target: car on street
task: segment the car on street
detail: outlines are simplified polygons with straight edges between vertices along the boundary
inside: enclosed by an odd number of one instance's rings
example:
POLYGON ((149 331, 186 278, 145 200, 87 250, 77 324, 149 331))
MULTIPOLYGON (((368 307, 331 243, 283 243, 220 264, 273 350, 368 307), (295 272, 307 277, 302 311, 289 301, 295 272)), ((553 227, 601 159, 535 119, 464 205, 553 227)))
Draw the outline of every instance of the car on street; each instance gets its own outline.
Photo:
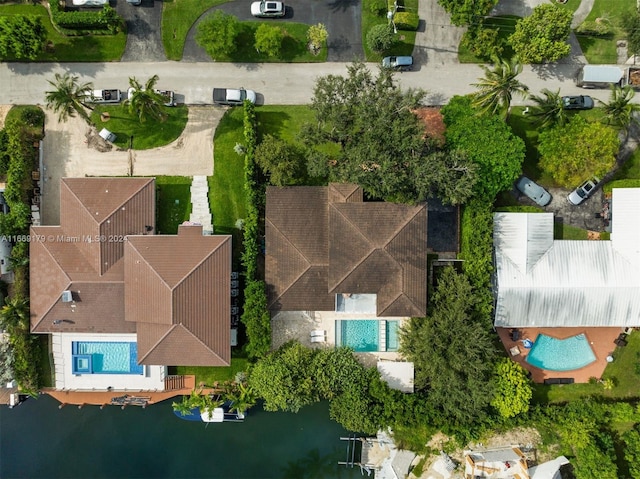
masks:
MULTIPOLYGON (((176 105, 174 97, 175 95, 173 91, 165 90, 154 89, 154 92, 159 94, 165 97, 166 99, 164 106, 172 107, 176 105)), ((127 98, 130 100, 136 88, 130 87, 127 92, 127 98)))
POLYGON ((574 205, 578 205, 582 203, 587 198, 592 195, 596 187, 600 181, 598 177, 594 177, 584 182, 569 194, 567 198, 570 203, 574 205))
POLYGON ((234 106, 242 105, 245 100, 247 100, 255 104, 256 102, 256 93, 252 90, 247 90, 243 88, 238 89, 218 88, 213 88, 213 101, 215 105, 234 106))
POLYGON ((586 110, 594 108, 594 103, 593 99, 589 96, 583 95, 577 96, 562 96, 563 109, 568 110, 586 110))
POLYGON ((286 10, 284 2, 276 1, 263 0, 261 1, 251 3, 251 14, 255 17, 267 18, 272 17, 285 17, 286 10))
POLYGON ((544 207, 550 203, 552 198, 549 192, 529 178, 523 176, 516 182, 516 188, 523 194, 540 206, 544 207))
POLYGON ((382 63, 383 68, 388 68, 403 71, 411 70, 413 66, 413 56, 390 56, 383 58, 382 63))
POLYGON ((84 7, 104 7, 104 6, 109 4, 109 0, 72 0, 72 4, 75 6, 84 7))

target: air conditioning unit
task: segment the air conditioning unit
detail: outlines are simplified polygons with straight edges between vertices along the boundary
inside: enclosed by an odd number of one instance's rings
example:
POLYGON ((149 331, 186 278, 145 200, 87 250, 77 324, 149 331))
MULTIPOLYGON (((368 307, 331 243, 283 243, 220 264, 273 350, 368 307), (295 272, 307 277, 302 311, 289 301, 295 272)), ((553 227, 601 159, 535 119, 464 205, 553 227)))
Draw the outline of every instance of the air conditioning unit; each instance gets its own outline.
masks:
POLYGON ((72 302, 73 300, 72 292, 70 290, 66 290, 62 292, 62 296, 61 298, 63 303, 65 303, 72 302))

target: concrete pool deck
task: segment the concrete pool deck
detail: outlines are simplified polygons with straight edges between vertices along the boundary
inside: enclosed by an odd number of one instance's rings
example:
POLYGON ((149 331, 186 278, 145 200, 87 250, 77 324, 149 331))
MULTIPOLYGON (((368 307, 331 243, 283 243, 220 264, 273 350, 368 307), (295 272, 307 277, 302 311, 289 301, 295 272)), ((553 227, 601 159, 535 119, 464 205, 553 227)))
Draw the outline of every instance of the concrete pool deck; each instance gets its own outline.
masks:
MULTIPOLYGON (((295 312, 279 312, 272 319, 272 349, 274 350, 289 341, 296 340, 307 347, 336 347, 335 340, 336 336, 335 325, 335 320, 347 320, 366 319, 375 320, 398 321, 401 328, 406 318, 398 317, 381 318, 369 313, 347 313, 327 311, 299 311, 295 312), (326 330, 326 342, 311 342, 311 331, 326 330)), ((378 360, 388 360, 395 361, 401 359, 401 355, 397 352, 367 352, 365 353, 355 353, 358 360, 368 367, 375 367, 378 360)))
POLYGON ((573 378, 576 383, 587 383, 591 377, 601 378, 607 364, 607 356, 612 355, 616 349, 614 341, 624 329, 619 327, 600 327, 596 328, 580 327, 573 328, 517 328, 521 335, 519 341, 512 341, 510 334, 511 328, 497 328, 498 334, 508 354, 513 347, 519 348, 519 354, 509 356, 527 370, 531 372, 533 381, 537 383, 543 383, 545 379, 562 378, 573 378), (522 339, 528 338, 534 342, 539 333, 558 339, 565 339, 580 334, 585 334, 596 357, 594 362, 584 367, 569 371, 550 371, 540 369, 526 362, 526 357, 530 350, 523 347, 522 339))

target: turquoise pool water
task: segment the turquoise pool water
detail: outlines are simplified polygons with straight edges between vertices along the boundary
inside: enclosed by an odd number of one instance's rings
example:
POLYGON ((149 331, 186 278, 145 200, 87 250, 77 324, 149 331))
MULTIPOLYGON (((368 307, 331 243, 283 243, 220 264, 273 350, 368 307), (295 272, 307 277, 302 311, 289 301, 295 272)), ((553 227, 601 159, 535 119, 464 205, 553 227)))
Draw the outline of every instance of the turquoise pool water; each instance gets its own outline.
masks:
POLYGON ((336 345, 345 346, 352 348, 356 352, 393 351, 397 351, 399 346, 398 331, 399 325, 399 321, 367 320, 338 320, 336 323, 336 345), (386 347, 380 347, 380 339, 382 333, 386 336, 386 347))
POLYGON ((534 344, 526 357, 526 362, 541 369, 552 371, 569 371, 581 368, 597 360, 585 335, 581 334, 561 340, 541 334, 536 339, 534 344))
POLYGON ((137 342, 100 342, 72 341, 73 369, 74 374, 143 374, 143 366, 137 364, 137 342))

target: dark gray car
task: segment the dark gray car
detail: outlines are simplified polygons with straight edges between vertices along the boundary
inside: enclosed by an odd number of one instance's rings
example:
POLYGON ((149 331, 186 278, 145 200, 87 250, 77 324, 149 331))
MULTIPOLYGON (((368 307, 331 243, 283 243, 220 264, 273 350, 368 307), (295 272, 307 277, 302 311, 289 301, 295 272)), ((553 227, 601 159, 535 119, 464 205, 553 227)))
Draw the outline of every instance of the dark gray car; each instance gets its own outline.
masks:
POLYGON ((552 198, 549 192, 529 178, 523 176, 516 182, 516 187, 519 191, 539 205, 543 207, 549 204, 552 198))

